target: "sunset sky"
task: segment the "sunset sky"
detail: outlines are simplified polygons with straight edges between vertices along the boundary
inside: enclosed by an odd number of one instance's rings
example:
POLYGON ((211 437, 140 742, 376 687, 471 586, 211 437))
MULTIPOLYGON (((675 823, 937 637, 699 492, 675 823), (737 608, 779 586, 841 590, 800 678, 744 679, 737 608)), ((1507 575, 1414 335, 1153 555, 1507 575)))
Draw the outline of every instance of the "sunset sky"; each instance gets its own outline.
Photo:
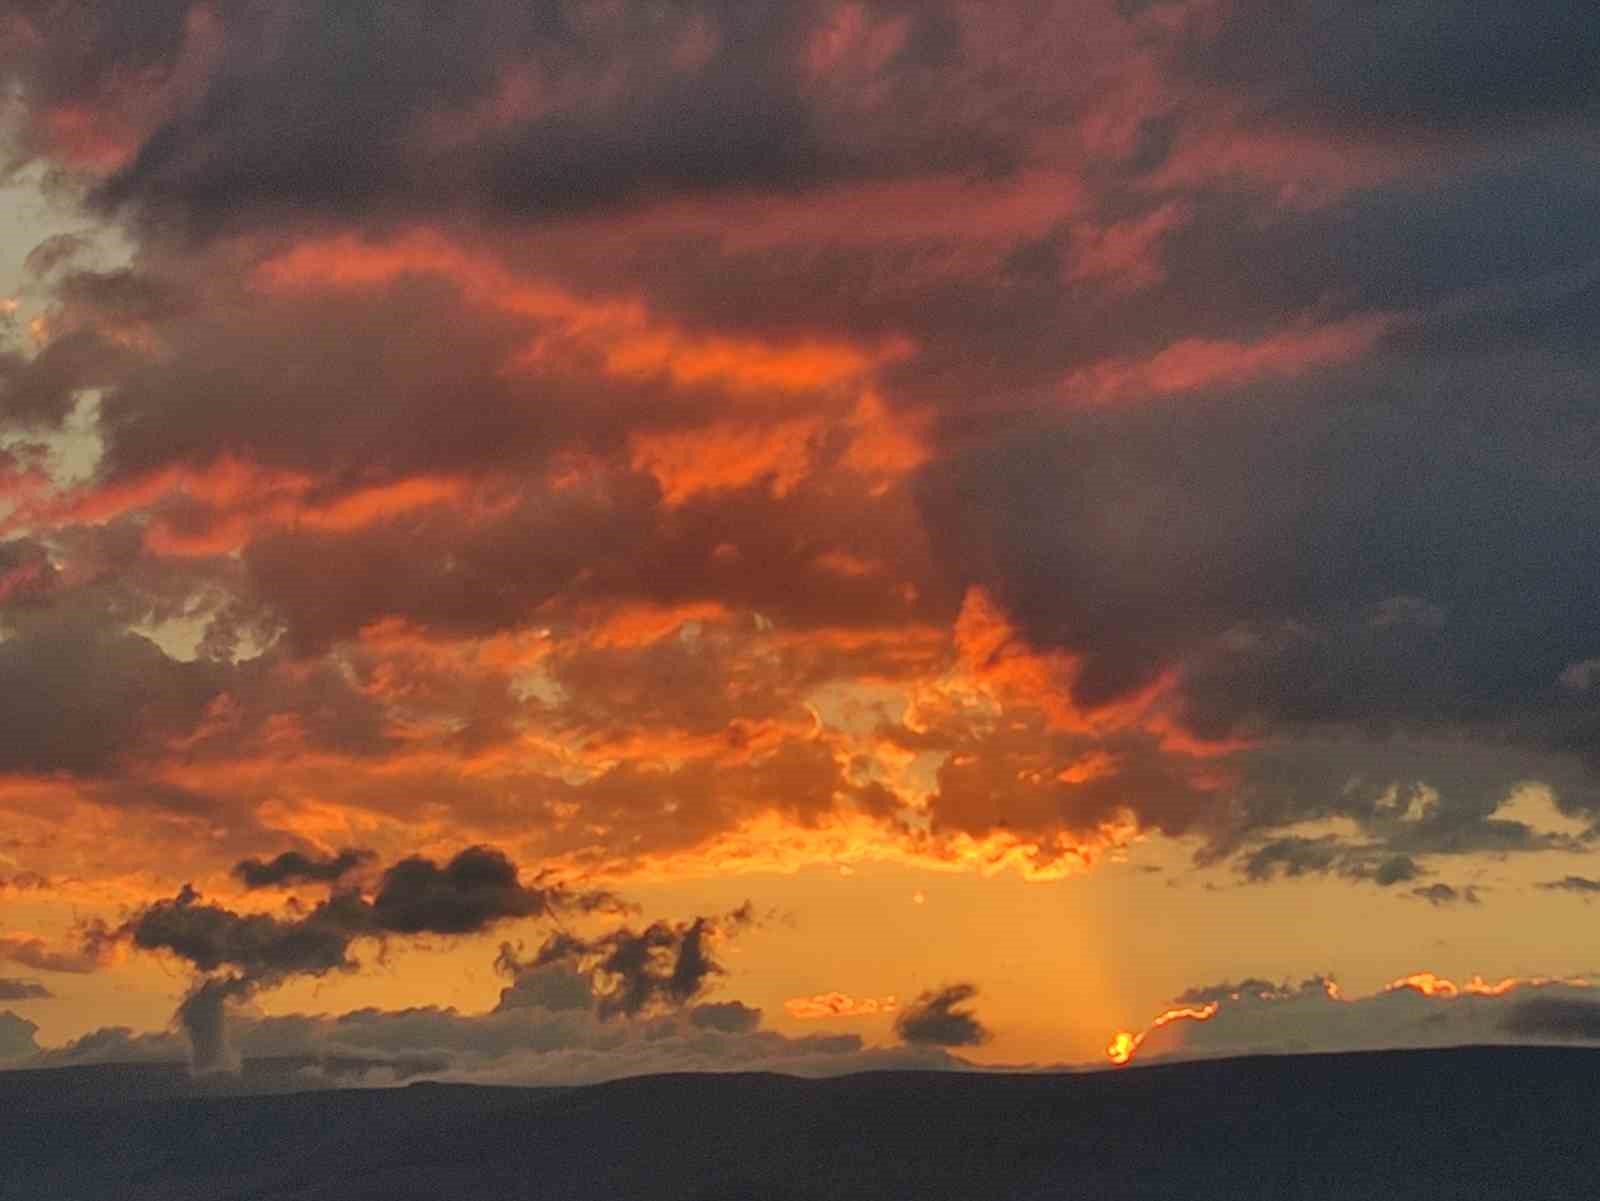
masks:
POLYGON ((1104 1064, 1113 1057, 1599 1037, 1600 868, 1600 6, 1581 0, 236 0, 8 0, 0 32, 0 1060, 24 1063, 339 1052, 480 1080, 570 1081, 665 1069, 1104 1064))

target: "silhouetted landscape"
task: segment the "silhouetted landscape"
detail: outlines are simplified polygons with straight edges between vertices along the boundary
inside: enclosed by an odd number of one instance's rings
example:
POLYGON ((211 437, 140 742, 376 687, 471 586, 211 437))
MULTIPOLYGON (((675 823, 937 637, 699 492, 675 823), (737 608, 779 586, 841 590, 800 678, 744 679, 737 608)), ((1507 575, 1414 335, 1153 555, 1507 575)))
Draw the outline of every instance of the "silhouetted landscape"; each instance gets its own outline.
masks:
POLYGON ((1547 1048, 1469 1048, 1198 1062, 1087 1074, 872 1073, 820 1081, 752 1074, 652 1076, 571 1089, 519 1089, 416 1083, 403 1087, 284 1093, 308 1065, 285 1062, 249 1066, 242 1077, 192 1082, 179 1065, 121 1065, 0 1073, 0 1196, 7 1198, 272 1201, 557 1198, 709 1201, 886 1198, 1329 1198, 1592 1198, 1600 1175, 1595 1109, 1600 1052, 1547 1048))

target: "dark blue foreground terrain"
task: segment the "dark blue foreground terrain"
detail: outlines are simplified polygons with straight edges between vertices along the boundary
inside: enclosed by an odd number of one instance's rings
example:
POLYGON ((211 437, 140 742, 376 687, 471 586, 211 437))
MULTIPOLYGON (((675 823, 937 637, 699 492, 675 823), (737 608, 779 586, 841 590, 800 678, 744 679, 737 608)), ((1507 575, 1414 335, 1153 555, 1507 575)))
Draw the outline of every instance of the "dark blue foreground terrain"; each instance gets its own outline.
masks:
MULTIPOLYGON (((7 1201, 223 1201, 507 1201, 524 1198, 744 1201, 1055 1198, 1271 1199, 1513 1199, 1600 1198, 1600 1051, 1472 1047, 1459 1050, 1255 1059, 1185 1064, 1083 1075, 874 1074, 820 1081, 753 1075, 655 1077, 560 1091, 417 1085, 402 1088, 242 1096, 196 1095, 177 1068, 124 1066, 0 1074, 0 1196, 7 1201)), ((283 1079, 264 1073, 260 1087, 283 1087, 283 1079)))

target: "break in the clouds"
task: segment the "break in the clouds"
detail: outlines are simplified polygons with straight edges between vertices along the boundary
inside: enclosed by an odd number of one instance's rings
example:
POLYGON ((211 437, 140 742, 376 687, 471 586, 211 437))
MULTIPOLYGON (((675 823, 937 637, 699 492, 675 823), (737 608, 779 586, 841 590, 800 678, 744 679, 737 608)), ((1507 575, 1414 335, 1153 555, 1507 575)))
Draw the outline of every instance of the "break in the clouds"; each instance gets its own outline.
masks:
MULTIPOLYGON (((291 970, 344 971, 351 937, 470 933, 546 911, 495 864, 450 859, 480 846, 583 890, 854 861, 1062 877, 1171 839, 1203 870, 1271 889, 1340 881, 1413 923, 1515 894, 1486 865, 1559 860, 1529 879, 1578 881, 1600 825, 1600 471, 1600 244, 1594 13, 1559 0, 1492 12, 1461 0, 1345 5, 1218 0, 1064 0, 1022 5, 892 0, 360 3, 23 0, 0 17, 6 164, 58 218, 16 253, 0 314, 0 806, 0 865, 56 882, 0 934, 4 958, 43 973, 105 966, 59 937, 83 903, 222 978, 291 970), (289 918, 251 910, 234 891, 312 889, 320 900, 289 918)), ((617 936, 570 932, 541 968, 610 973, 619 1015, 679 1002, 714 975, 671 924, 617 936)))

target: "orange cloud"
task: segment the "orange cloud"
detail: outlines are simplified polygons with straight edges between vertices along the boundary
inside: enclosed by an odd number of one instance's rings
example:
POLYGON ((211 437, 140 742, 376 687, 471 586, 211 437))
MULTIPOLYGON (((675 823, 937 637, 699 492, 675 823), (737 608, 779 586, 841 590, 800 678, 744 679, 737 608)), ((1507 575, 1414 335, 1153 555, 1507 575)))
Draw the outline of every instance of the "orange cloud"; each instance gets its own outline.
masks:
MULTIPOLYGON (((432 275, 451 280, 471 301, 557 327, 562 337, 598 356, 605 372, 624 378, 663 377, 680 386, 716 385, 738 394, 824 391, 863 379, 876 367, 908 356, 914 348, 906 339, 893 338, 871 348, 814 337, 779 343, 759 339, 696 334, 652 315, 642 300, 588 299, 551 284, 519 277, 490 257, 474 253, 430 232, 415 232, 381 243, 347 236, 304 242, 260 265, 255 276, 259 285, 273 291, 313 286, 358 287, 386 284, 408 275, 432 275)), ((532 341, 524 356, 530 365, 552 355, 558 341, 545 334, 532 341)))
POLYGON ((225 554, 240 548, 263 530, 290 527, 331 532, 349 532, 430 506, 448 504, 463 508, 476 499, 476 510, 488 514, 502 507, 505 502, 479 497, 481 490, 460 477, 422 476, 359 487, 324 500, 316 496, 317 481, 306 473, 268 469, 225 453, 204 467, 174 466, 109 485, 89 485, 20 507, 4 524, 7 529, 79 523, 102 524, 126 514, 152 509, 174 498, 197 502, 207 510, 200 514, 158 515, 146 529, 145 545, 156 554, 187 557, 225 554))
POLYGON ((813 471, 817 441, 824 427, 820 419, 806 417, 767 427, 721 423, 699 430, 668 433, 636 433, 630 439, 632 467, 653 475, 661 487, 664 503, 675 507, 702 493, 741 488, 764 480, 775 497, 784 496, 813 471))
POLYGON ((897 1010, 897 999, 892 995, 881 998, 856 998, 840 992, 830 992, 807 997, 790 998, 784 1001, 784 1009, 793 1018, 800 1020, 815 1020, 869 1016, 891 1013, 897 1010))
POLYGON ((0 933, 0 959, 42 971, 76 974, 86 974, 98 971, 112 964, 116 958, 116 944, 108 939, 92 939, 75 946, 54 946, 33 935, 17 933, 0 933))
POLYGON ((1492 983, 1476 975, 1459 985, 1428 970, 1401 977, 1389 984, 1384 991, 1391 992, 1409 989, 1425 997, 1451 999, 1462 996, 1500 997, 1522 988, 1542 988, 1558 985, 1589 987, 1589 981, 1581 977, 1506 977, 1492 983))
POLYGON ((1147 359, 1108 359, 1069 374, 1062 383, 1067 397, 1076 403, 1105 404, 1191 392, 1210 387, 1239 385, 1259 378, 1292 375, 1356 358, 1367 351, 1396 321, 1393 315, 1355 318, 1325 326, 1284 332, 1252 342, 1195 338, 1179 340, 1147 359))

